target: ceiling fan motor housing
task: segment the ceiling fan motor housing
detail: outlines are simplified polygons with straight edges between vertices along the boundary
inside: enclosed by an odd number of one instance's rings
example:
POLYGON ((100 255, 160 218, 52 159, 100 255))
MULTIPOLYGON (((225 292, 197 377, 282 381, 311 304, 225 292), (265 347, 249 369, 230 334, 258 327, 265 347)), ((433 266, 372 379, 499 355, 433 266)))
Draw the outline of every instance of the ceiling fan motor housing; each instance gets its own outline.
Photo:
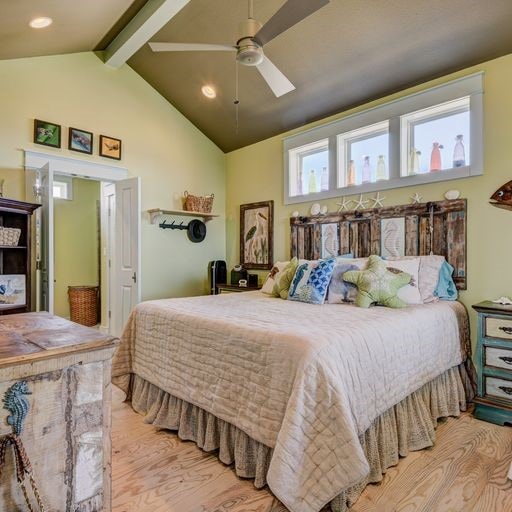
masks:
POLYGON ((252 18, 249 18, 239 23, 239 38, 237 42, 238 51, 236 59, 242 64, 249 66, 256 66, 262 62, 264 57, 263 51, 260 44, 253 39, 254 35, 259 31, 263 24, 252 18))

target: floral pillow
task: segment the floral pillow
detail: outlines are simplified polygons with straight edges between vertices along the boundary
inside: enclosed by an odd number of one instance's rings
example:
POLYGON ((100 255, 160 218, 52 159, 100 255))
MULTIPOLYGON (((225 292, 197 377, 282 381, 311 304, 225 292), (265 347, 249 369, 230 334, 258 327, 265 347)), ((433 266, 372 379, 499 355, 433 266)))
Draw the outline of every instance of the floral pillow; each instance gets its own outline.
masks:
POLYGON ((283 299, 287 299, 290 286, 296 270, 299 263, 299 260, 295 257, 290 261, 280 274, 279 279, 276 280, 272 293, 273 296, 282 298, 283 299))
POLYGON ((286 262, 276 262, 272 268, 265 281, 261 289, 262 292, 269 295, 273 294, 274 285, 279 281, 282 272, 286 267, 289 263, 288 261, 286 262))
POLYGON ((309 261, 299 264, 291 283, 287 299, 314 304, 322 304, 324 303, 328 288, 336 261, 335 257, 327 260, 309 261))
POLYGON ((348 282, 343 279, 343 276, 345 272, 353 270, 362 270, 367 264, 368 258, 355 258, 338 257, 334 268, 328 290, 327 301, 329 304, 348 303, 354 303, 358 292, 356 285, 348 282))

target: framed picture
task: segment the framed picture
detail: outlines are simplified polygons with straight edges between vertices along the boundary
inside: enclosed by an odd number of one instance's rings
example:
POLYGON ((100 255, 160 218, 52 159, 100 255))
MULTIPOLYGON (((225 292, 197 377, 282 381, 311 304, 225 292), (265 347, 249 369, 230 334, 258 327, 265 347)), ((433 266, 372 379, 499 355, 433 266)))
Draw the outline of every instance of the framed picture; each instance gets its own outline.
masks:
POLYGON ((103 135, 100 135, 99 143, 100 147, 99 151, 99 155, 108 158, 119 160, 121 159, 121 141, 122 140, 103 135))
POLYGON ((12 275, 6 274, 4 275, 0 275, 0 309, 10 306, 17 305, 22 306, 26 304, 26 276, 23 274, 14 274, 12 275))
POLYGON ((329 258, 338 256, 339 252, 339 227, 337 223, 328 223, 321 225, 321 258, 329 258))
POLYGON ((240 206, 240 262, 244 268, 251 269, 271 269, 273 265, 273 213, 274 201, 265 201, 263 202, 245 204, 240 206))
POLYGON ((34 122, 34 143, 57 148, 61 148, 61 126, 57 124, 35 119, 34 122))
POLYGON ((68 149, 70 150, 79 152, 83 153, 92 154, 93 150, 93 133, 86 131, 69 127, 68 149))
POLYGON ((394 218, 381 219, 381 256, 385 258, 388 257, 401 257, 405 255, 405 217, 398 217, 394 218))

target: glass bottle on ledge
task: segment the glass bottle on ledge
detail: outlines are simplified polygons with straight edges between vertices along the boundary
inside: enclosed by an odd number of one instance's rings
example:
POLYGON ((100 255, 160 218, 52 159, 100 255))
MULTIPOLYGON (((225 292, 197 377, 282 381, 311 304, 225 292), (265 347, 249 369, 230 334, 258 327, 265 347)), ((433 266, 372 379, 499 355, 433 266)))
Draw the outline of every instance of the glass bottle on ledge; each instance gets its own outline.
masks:
POLYGON ((354 160, 350 160, 349 162, 347 176, 347 181, 346 185, 348 186, 352 186, 356 185, 356 172, 355 167, 354 160))
POLYGON ((308 186, 308 193, 315 193, 318 191, 317 184, 316 174, 314 169, 311 169, 310 172, 308 186))
POLYGON ((370 183, 371 181, 371 174, 370 157, 365 155, 364 159, 362 171, 362 183, 370 183))
POLYGON ((409 175, 415 175, 420 173, 420 160, 419 160, 421 153, 421 151, 419 151, 415 148, 411 148, 410 154, 409 175))
POLYGON ((297 187, 297 195, 303 195, 303 172, 301 168, 298 172, 297 187))
POLYGON ((444 147, 437 142, 434 142, 431 154, 430 167, 430 172, 436 172, 441 170, 442 168, 441 154, 440 149, 444 149, 442 148, 444 147))
POLYGON ((329 190, 329 178, 327 170, 327 167, 323 167, 322 169, 321 178, 321 191, 325 191, 329 190))
POLYGON ((376 179, 377 181, 382 180, 387 180, 388 176, 387 177, 386 163, 385 165, 384 155, 379 155, 377 163, 376 172, 376 179))
POLYGON ((453 168, 463 167, 466 165, 465 160, 465 150, 463 142, 463 136, 464 135, 460 134, 456 136, 456 141, 453 154, 453 168))

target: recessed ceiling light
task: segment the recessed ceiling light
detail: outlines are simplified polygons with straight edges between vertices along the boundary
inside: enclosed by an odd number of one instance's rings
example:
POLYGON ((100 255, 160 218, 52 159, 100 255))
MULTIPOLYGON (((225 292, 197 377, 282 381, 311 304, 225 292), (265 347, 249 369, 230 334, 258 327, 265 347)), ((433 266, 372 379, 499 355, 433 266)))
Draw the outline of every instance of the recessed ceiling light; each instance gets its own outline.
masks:
POLYGON ((52 24, 53 20, 49 17, 39 17, 32 19, 29 23, 30 27, 35 28, 43 28, 47 27, 52 24))
POLYGON ((201 89, 203 95, 210 99, 212 99, 216 97, 216 92, 214 88, 212 86, 208 85, 204 85, 201 89))

